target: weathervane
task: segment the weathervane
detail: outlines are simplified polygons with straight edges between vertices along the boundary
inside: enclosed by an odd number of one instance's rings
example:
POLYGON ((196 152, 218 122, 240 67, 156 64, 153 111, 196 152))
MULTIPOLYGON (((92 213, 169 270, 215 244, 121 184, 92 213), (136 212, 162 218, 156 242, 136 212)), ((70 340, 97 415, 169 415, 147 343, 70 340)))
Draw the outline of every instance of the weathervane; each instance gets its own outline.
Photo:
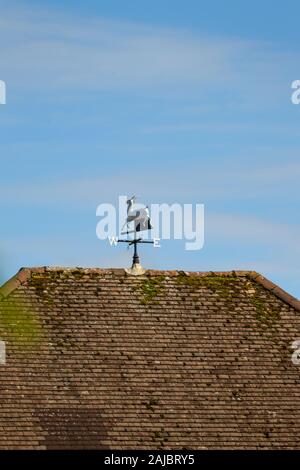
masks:
POLYGON ((133 245, 134 247, 133 261, 131 269, 126 269, 126 272, 130 274, 137 275, 143 274, 145 271, 142 267, 140 263, 140 259, 138 253, 138 244, 156 244, 156 240, 145 240, 141 237, 137 237, 137 233, 148 230, 150 230, 153 228, 151 224, 148 206, 141 208, 135 210, 133 207, 138 196, 133 196, 127 200, 127 217, 121 231, 121 235, 127 235, 133 233, 135 238, 131 239, 118 239, 117 241, 121 243, 127 243, 128 247, 133 245), (130 229, 130 224, 133 224, 133 228, 130 229))

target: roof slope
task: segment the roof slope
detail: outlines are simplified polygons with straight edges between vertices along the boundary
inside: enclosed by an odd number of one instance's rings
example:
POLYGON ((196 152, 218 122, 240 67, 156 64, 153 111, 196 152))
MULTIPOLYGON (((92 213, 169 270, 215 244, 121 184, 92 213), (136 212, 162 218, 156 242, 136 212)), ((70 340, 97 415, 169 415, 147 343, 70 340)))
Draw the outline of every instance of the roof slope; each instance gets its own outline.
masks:
POLYGON ((92 448, 97 449, 277 449, 300 449, 300 367, 291 362, 291 343, 300 337, 300 303, 255 272, 195 273, 151 271, 142 276, 129 276, 123 270, 35 268, 22 270, 0 290, 0 339, 6 341, 7 363, 0 366, 0 449, 92 448))

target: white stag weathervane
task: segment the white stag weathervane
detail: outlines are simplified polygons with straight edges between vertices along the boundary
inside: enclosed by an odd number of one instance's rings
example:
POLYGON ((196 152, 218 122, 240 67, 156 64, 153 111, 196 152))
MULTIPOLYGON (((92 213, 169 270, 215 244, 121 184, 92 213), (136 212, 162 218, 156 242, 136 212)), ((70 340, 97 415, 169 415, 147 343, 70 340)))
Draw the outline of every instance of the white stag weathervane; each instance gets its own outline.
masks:
POLYGON ((130 199, 127 200, 127 217, 121 231, 122 235, 134 234, 134 239, 118 239, 118 242, 125 243, 129 246, 134 245, 134 250, 132 267, 126 270, 129 274, 138 275, 142 274, 146 271, 141 266, 139 257, 137 249, 137 245, 142 243, 155 244, 155 240, 143 240, 142 237, 137 237, 137 233, 147 230, 151 230, 153 228, 151 224, 148 206, 143 207, 135 209, 134 206, 136 202, 137 196, 133 195, 130 199))

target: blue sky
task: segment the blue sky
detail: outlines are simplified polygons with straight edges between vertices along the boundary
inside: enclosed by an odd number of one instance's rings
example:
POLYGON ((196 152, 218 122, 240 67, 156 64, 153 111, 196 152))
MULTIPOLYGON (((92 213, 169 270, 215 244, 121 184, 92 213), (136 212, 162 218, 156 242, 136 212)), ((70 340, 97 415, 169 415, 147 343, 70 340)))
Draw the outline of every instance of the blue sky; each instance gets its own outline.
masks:
POLYGON ((184 251, 184 241, 165 241, 160 251, 144 246, 143 265, 157 269, 215 270, 246 269, 257 270, 300 298, 299 276, 300 272, 299 176, 300 107, 291 103, 291 82, 300 78, 299 25, 300 6, 298 2, 242 1, 113 1, 0 1, 0 79, 7 83, 7 105, 0 105, 0 188, 1 224, 0 237, 1 277, 5 280, 22 266, 45 265, 81 266, 129 266, 131 254, 122 247, 113 248, 96 238, 96 206, 102 202, 115 202, 119 194, 139 193, 145 203, 157 202, 204 203, 206 211, 205 244, 200 252, 184 251))

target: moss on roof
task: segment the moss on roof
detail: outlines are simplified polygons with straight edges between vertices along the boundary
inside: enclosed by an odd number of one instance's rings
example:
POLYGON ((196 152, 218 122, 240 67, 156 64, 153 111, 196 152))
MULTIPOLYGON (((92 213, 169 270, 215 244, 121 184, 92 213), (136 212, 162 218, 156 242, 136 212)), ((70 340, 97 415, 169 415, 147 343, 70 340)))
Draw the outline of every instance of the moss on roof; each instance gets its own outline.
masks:
POLYGON ((180 449, 184 448, 233 449, 253 449, 300 448, 300 406, 299 367, 291 362, 291 343, 300 336, 300 316, 297 301, 260 275, 251 272, 199 273, 168 271, 149 271, 141 276, 130 276, 123 270, 36 268, 22 270, 0 290, 0 312, 6 322, 0 324, 0 339, 7 342, 7 364, 0 366, 0 449, 30 448, 59 449, 78 449, 84 446, 94 449, 180 449), (35 331, 41 333, 42 340, 33 352, 23 345, 37 345, 35 331))

